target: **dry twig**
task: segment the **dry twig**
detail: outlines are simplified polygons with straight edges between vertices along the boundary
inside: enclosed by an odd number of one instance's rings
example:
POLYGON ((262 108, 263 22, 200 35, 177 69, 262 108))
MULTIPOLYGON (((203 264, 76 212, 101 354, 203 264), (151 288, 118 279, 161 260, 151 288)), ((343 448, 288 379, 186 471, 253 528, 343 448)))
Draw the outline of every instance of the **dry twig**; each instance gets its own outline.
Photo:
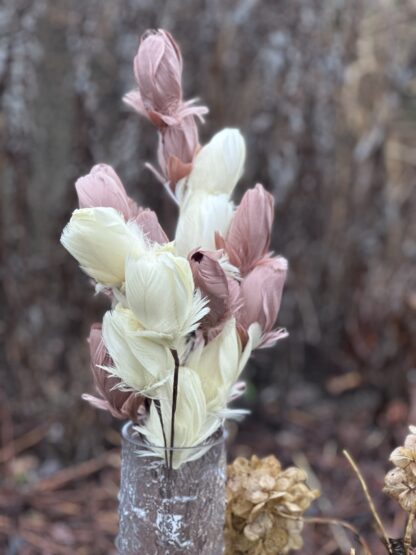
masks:
POLYGON ((347 450, 343 450, 343 454, 347 459, 353 469, 359 480, 368 503, 372 514, 379 531, 383 538, 387 549, 390 554, 394 555, 391 546, 390 538, 388 536, 380 517, 379 516, 375 506, 368 489, 367 485, 363 476, 357 465, 352 457, 347 450))

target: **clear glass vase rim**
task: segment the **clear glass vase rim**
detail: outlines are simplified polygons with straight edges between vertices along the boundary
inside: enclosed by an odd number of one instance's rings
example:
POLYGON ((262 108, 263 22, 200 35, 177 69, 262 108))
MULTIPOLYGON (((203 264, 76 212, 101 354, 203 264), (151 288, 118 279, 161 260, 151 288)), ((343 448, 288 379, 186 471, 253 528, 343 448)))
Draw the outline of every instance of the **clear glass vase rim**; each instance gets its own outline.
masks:
POLYGON ((217 431, 204 442, 195 446, 175 447, 169 447, 154 445, 148 442, 134 430, 134 423, 131 421, 127 421, 123 426, 121 430, 122 437, 129 442, 138 447, 143 447, 147 449, 150 447, 156 449, 160 449, 169 452, 171 451, 178 452, 198 450, 204 447, 209 447, 210 449, 215 446, 225 442, 227 435, 227 430, 223 427, 218 428, 217 431), (219 434, 218 438, 212 439, 218 432, 219 434), (138 437, 132 437, 135 432, 138 437))

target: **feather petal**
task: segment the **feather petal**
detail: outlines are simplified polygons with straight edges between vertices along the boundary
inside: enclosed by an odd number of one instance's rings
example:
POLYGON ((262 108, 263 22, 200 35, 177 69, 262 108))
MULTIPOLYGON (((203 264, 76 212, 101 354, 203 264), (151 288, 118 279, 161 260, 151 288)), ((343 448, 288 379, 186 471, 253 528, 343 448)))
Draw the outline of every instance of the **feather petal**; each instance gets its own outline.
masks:
POLYGON ((87 208, 75 210, 70 221, 63 231, 61 238, 61 243, 77 260, 84 271, 99 283, 105 286, 120 286, 124 280, 125 272, 125 261, 128 255, 138 256, 144 253, 147 247, 142 233, 138 227, 126 224, 122 215, 112 207, 99 207, 97 208, 87 208))

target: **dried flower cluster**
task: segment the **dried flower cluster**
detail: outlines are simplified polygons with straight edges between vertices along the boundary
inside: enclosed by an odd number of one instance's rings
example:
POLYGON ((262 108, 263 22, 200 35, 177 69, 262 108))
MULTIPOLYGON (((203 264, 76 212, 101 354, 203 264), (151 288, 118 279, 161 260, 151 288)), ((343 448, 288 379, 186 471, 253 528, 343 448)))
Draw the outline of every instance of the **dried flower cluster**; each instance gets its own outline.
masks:
POLYGON ((293 466, 283 470, 278 460, 273 455, 262 459, 252 456, 251 460, 238 457, 228 468, 226 524, 225 528, 226 550, 227 555, 268 555, 285 554, 292 550, 300 549, 303 544, 301 534, 303 525, 300 518, 310 505, 319 495, 318 490, 311 490, 306 484, 306 473, 302 470, 293 466))
MULTIPOLYGON (((197 122, 208 111, 182 99, 182 60, 179 48, 169 33, 162 30, 144 34, 134 61, 134 69, 138 87, 124 99, 155 125, 159 135, 158 161, 161 171, 155 170, 179 208, 179 218, 174 240, 169 240, 153 211, 139 207, 127 194, 121 180, 113 168, 105 164, 96 165, 75 183, 79 203, 61 237, 61 242, 96 284, 96 291, 105 293, 113 303, 101 322, 93 325, 90 334, 91 367, 99 397, 84 395, 86 400, 120 418, 136 421, 138 431, 155 447, 190 447, 200 445, 222 426, 224 418, 239 412, 227 408, 227 403, 244 392, 244 384, 237 381, 253 349, 268 346, 288 334, 282 329, 273 329, 279 310, 287 269, 286 259, 269 253, 274 206, 272 196, 259 184, 247 192, 236 209, 230 197, 243 171, 246 152, 244 139, 237 129, 225 129, 215 135, 207 145, 199 146, 197 122)), ((176 468, 190 456, 183 452, 171 453, 170 465, 176 468)), ((164 457, 163 449, 155 449, 155 456, 164 457)))
POLYGON ((394 464, 395 468, 389 471, 385 478, 385 483, 384 492, 394 498, 406 512, 416 514, 416 426, 409 426, 410 433, 405 439, 404 445, 397 448, 390 454, 390 461, 394 464))

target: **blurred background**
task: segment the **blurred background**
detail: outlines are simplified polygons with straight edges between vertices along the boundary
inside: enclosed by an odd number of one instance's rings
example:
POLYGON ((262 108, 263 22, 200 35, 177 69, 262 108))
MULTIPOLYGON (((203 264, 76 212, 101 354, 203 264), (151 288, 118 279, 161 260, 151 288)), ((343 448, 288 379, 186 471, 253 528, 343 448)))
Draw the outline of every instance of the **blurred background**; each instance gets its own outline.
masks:
MULTIPOLYGON (((416 423, 416 269, 416 4, 414 0, 239 0, 186 0, 166 2, 159 0, 3 0, 0 7, 0 549, 4 554, 110 554, 117 528, 116 503, 118 472, 119 425, 81 400, 82 392, 92 392, 86 340, 91 323, 100 319, 107 306, 59 242, 60 233, 76 204, 74 181, 98 162, 113 164, 133 199, 157 211, 162 224, 172 237, 177 215, 175 207, 143 163, 155 161, 156 134, 150 124, 122 105, 121 96, 135 86, 132 65, 140 34, 149 27, 163 27, 172 32, 182 48, 185 63, 184 80, 187 99, 198 96, 211 111, 200 133, 202 143, 223 126, 239 126, 247 140, 247 168, 234 198, 237 202, 247 188, 260 181, 276 198, 273 249, 288 258, 291 267, 278 324, 288 328, 291 336, 273 349, 257 352, 245 373, 249 388, 244 403, 252 415, 231 432, 230 456, 273 453, 284 462, 305 466, 323 493, 315 512, 348 519, 369 537, 375 553, 385 553, 373 534, 368 508, 340 450, 347 447, 359 461, 392 535, 401 533, 402 518, 380 493, 390 450, 402 441, 408 422, 416 423)), ((346 554, 355 540, 338 531, 307 527, 303 554, 346 554)))

